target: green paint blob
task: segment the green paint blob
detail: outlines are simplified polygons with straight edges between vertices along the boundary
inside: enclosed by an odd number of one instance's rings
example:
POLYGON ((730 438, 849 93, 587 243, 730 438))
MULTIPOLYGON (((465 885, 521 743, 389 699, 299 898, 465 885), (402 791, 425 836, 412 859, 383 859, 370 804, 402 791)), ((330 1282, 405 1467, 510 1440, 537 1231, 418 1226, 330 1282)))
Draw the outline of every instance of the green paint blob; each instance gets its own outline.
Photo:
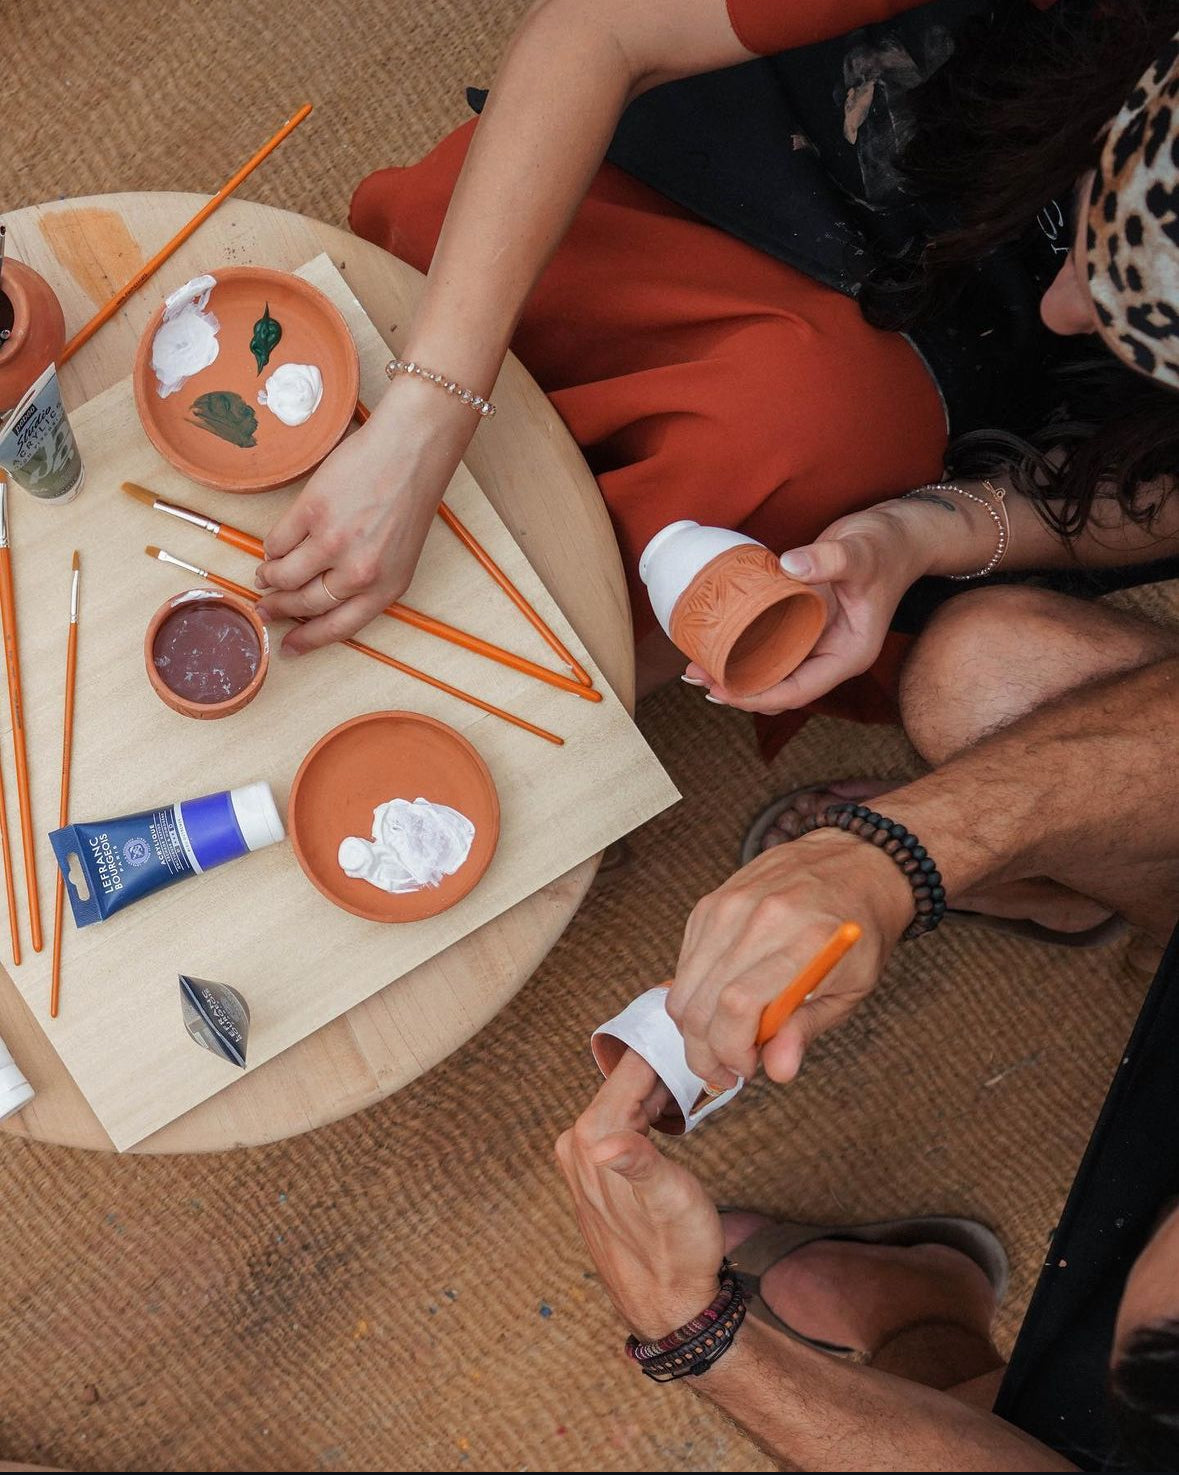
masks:
POLYGON ((197 424, 223 439, 242 448, 254 447, 256 442, 254 438, 257 427, 257 417, 254 410, 235 392, 215 391, 203 394, 194 401, 191 408, 197 424))
POLYGON ((255 323, 250 344, 250 349, 255 358, 259 375, 267 365, 272 352, 282 338, 282 328, 279 322, 270 316, 268 302, 265 306, 263 317, 255 323))

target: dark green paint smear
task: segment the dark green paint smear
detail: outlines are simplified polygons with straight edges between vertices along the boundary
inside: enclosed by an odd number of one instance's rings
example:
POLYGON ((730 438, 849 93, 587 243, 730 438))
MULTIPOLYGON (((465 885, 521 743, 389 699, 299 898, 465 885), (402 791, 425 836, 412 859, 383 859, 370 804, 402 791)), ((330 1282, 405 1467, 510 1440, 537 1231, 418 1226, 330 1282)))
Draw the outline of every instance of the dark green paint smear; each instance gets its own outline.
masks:
POLYGON ((282 338, 282 325, 270 316, 268 302, 265 306, 263 317, 255 323, 250 344, 250 349, 256 361, 259 375, 265 368, 274 349, 282 338))
POLYGON ((196 423, 223 439, 242 448, 254 447, 257 418, 255 412, 237 393, 223 391, 207 392, 196 399, 191 407, 196 423))

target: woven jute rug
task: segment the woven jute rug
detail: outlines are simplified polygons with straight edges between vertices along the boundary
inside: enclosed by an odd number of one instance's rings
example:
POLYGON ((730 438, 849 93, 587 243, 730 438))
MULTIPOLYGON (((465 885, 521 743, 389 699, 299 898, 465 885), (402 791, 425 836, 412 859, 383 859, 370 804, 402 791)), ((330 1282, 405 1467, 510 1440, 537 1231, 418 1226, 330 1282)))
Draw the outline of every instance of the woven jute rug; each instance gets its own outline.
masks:
MULTIPOLYGON (((571 1223, 550 1147, 595 1089, 588 1032, 629 996, 670 974, 691 904, 730 872, 746 817, 783 787, 839 774, 916 772, 900 734, 815 719, 767 770, 743 719, 680 687, 646 703, 639 721, 686 796, 681 805, 633 836, 631 864, 603 875, 540 972, 491 1026, 434 1072, 372 1111, 274 1147, 208 1158, 120 1159, 0 1140, 0 1456, 79 1469, 738 1470, 772 1468, 746 1441, 683 1388, 656 1388, 633 1374, 621 1355, 621 1334, 571 1223)), ((805 1219, 840 1221, 924 1211, 976 1214, 998 1228, 1013 1257, 1014 1281, 1000 1331, 1008 1343, 1145 983, 1120 949, 1079 954, 951 930, 899 954, 878 994, 845 1030, 816 1047, 798 1084, 787 1090, 755 1082, 721 1122, 676 1148, 719 1198, 805 1219)), ((249 182, 249 196, 343 223, 350 187, 371 167, 412 160, 465 115, 461 86, 486 81, 521 5, 466 0, 164 4, 9 0, 0 19, 4 68, 0 208, 113 189, 214 189, 302 99, 317 101, 317 116, 249 182)))

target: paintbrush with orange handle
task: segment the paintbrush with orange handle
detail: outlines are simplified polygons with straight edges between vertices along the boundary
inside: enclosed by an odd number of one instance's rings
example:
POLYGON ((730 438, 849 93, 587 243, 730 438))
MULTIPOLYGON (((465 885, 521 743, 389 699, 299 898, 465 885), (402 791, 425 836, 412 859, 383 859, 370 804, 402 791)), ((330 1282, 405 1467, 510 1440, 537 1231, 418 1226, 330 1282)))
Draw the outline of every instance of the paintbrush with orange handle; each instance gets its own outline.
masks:
POLYGON ((312 110, 312 104, 304 104, 262 148, 258 150, 173 238, 166 243, 66 344, 56 360, 58 367, 64 365, 126 302, 219 207, 288 135, 303 122, 312 110))
POLYGON ((7 518, 7 479, 0 474, 0 627, 2 631, 17 780, 19 813, 32 946, 34 952, 41 952, 43 940, 36 867, 27 749, 21 681, 16 606, 7 518))
MULTIPOLYGON (((861 926, 853 921, 844 921, 833 935, 763 1011, 760 1017, 755 1043, 759 1049, 766 1045, 862 936, 861 926)), ((693 1115, 708 1101, 728 1089, 706 1086, 693 1107, 693 1115)))
MULTIPOLYGON (((574 658, 544 620, 449 507, 443 502, 438 505, 437 514, 481 565, 554 652, 572 671, 578 684, 592 689, 592 678, 574 658)), ((354 415, 361 425, 368 421, 372 412, 359 400, 354 415)))
MULTIPOLYGON (((449 695, 558 746, 564 746, 563 738, 406 664, 372 647, 353 640, 344 640, 342 644, 449 695)), ((183 569, 228 592, 255 603, 260 602, 263 597, 260 593, 176 557, 154 546, 147 546, 145 552, 148 556, 183 569)))
MULTIPOLYGON (((393 603, 384 610, 385 614, 422 631, 553 686, 594 702, 602 700, 600 693, 558 673, 549 670, 527 659, 400 603, 393 603)), ((238 549, 260 559, 264 557, 262 540, 242 529, 221 523, 194 510, 162 499, 149 489, 132 482, 122 482, 122 490, 137 501, 196 526, 238 549)))
MULTIPOLYGON (((73 551, 69 629, 67 647, 61 781, 59 805, 59 829, 67 825, 68 819, 70 780, 72 759, 73 726, 80 586, 80 560, 78 552, 73 551)), ((64 879, 59 868, 56 879, 51 989, 49 1013, 51 1018, 56 1018, 59 1011, 61 979, 61 954, 64 908, 64 879)))

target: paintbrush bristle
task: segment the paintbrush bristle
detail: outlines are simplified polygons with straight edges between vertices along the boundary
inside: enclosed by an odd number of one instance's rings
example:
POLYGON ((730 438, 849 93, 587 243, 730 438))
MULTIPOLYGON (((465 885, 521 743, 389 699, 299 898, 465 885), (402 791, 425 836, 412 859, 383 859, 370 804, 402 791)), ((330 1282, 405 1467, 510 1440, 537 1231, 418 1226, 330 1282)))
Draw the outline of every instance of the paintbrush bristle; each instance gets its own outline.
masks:
POLYGON ((138 501, 150 506, 158 500, 156 494, 136 483, 126 481, 121 484, 122 491, 138 501))
POLYGON ((73 571, 78 571, 80 568, 80 559, 79 552, 75 550, 72 556, 71 567, 73 571))
POLYGON ((160 548, 149 545, 146 546, 144 551, 148 556, 156 559, 160 558, 161 552, 160 548))

